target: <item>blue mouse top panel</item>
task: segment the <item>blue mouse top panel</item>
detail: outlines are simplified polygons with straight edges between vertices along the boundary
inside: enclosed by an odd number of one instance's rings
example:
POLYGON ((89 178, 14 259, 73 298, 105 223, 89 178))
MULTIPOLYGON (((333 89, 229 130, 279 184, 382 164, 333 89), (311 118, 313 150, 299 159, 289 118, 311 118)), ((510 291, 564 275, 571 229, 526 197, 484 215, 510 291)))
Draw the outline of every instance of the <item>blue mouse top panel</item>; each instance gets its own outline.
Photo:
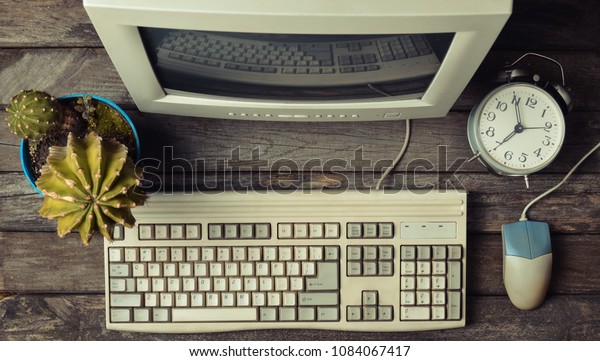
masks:
POLYGON ((503 225, 504 250, 506 255, 524 257, 524 258, 533 259, 551 252, 550 233, 548 224, 544 222, 526 221, 517 222, 503 225))

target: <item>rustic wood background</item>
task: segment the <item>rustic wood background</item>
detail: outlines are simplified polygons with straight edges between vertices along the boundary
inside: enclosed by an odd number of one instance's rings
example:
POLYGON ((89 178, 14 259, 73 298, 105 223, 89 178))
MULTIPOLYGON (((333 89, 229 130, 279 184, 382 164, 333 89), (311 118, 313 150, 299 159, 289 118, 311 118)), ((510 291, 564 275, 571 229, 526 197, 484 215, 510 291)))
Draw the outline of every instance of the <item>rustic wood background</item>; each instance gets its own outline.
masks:
MULTIPOLYGON (((0 127, 0 324, 0 340, 348 340, 600 340, 600 277, 597 266, 600 261, 600 153, 591 157, 567 184, 529 211, 530 218, 550 223, 555 258, 550 293, 542 307, 534 311, 519 311, 510 304, 502 284, 500 225, 517 220, 526 202, 558 182, 576 161, 600 140, 600 50, 598 44, 600 9, 595 0, 514 0, 514 13, 484 63, 446 118, 413 121, 413 136, 404 161, 394 169, 397 182, 404 178, 413 185, 452 183, 469 191, 468 222, 468 303, 467 326, 462 329, 414 333, 360 333, 298 330, 262 331, 185 335, 168 335, 118 332, 105 330, 102 240, 97 236, 88 248, 81 246, 77 234, 61 239, 56 236, 54 224, 36 216, 41 200, 21 174, 17 142, 5 126, 0 127), (575 109, 568 117, 568 128, 564 148, 552 165, 530 178, 531 188, 526 190, 523 180, 502 178, 488 174, 480 163, 461 164, 471 154, 466 137, 467 112, 491 86, 490 81, 500 67, 531 50, 553 57, 563 64, 568 85, 574 90, 575 109), (451 174, 460 165, 455 178, 451 174)), ((405 122, 374 122, 326 124, 251 122, 191 118, 139 113, 95 33, 79 0, 2 0, 0 8, 0 101, 1 105, 21 89, 36 88, 58 95, 80 92, 94 93, 113 100, 129 112, 141 136, 143 157, 162 159, 188 173, 162 174, 157 170, 153 180, 167 189, 269 187, 318 187, 338 182, 350 187, 370 187, 381 169, 366 168, 362 174, 354 172, 350 163, 359 148, 366 160, 393 160, 403 140, 405 122), (272 165, 279 159, 290 159, 299 169, 289 174, 259 175, 245 171, 231 174, 223 171, 224 162, 237 153, 247 166, 272 165), (191 179, 188 161, 203 167, 207 176, 191 179), (335 160, 335 167, 313 168, 314 159, 335 160)), ((533 59, 523 64, 550 73, 556 70, 533 59)))

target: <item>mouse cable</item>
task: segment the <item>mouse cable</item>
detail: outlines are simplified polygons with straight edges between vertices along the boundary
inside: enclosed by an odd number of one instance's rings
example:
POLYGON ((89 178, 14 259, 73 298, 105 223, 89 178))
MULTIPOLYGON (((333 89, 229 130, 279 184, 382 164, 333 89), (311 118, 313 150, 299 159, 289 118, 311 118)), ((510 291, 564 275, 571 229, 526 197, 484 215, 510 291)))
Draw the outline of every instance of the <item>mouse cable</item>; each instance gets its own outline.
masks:
POLYGON ((553 187, 549 189, 531 201, 524 209, 521 215, 520 221, 528 221, 526 214, 529 208, 538 201, 563 185, 567 180, 584 161, 593 153, 600 148, 600 143, 599 143, 594 147, 576 163, 574 167, 570 170, 560 182, 553 187))
POLYGON ((404 155, 408 146, 410 138, 411 128, 410 119, 406 119, 405 136, 404 142, 402 148, 392 163, 384 172, 378 181, 375 190, 379 191, 384 180, 387 176, 395 167, 399 162, 404 155))

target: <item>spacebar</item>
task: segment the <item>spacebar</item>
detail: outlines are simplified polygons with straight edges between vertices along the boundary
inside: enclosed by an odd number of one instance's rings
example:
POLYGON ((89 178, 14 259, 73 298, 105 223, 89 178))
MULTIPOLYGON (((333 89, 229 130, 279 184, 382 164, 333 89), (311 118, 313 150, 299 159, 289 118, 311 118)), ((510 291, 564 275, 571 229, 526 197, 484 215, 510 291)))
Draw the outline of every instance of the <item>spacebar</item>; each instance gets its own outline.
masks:
POLYGON ((172 322, 208 322, 231 321, 257 321, 257 309, 250 307, 239 308, 223 307, 211 307, 209 308, 176 308, 172 309, 172 322))

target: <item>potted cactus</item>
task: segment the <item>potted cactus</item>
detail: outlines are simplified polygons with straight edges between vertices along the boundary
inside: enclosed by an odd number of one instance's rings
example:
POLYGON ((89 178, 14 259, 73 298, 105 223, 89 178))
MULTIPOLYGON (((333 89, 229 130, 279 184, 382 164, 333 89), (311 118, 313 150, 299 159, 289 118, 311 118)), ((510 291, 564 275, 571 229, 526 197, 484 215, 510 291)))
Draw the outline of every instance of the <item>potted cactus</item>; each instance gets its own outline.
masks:
POLYGON ((134 127, 127 115, 113 103, 103 98, 89 95, 73 95, 57 99, 42 91, 26 90, 11 98, 7 111, 8 125, 12 132, 21 137, 21 159, 24 171, 30 182, 44 198, 40 211, 43 217, 57 220, 58 235, 62 237, 73 230, 77 229, 84 244, 88 244, 95 231, 99 231, 107 239, 112 239, 112 231, 117 222, 131 228, 135 222, 130 209, 144 203, 147 197, 140 188, 141 172, 135 167, 132 156, 139 157, 139 141, 134 127))

